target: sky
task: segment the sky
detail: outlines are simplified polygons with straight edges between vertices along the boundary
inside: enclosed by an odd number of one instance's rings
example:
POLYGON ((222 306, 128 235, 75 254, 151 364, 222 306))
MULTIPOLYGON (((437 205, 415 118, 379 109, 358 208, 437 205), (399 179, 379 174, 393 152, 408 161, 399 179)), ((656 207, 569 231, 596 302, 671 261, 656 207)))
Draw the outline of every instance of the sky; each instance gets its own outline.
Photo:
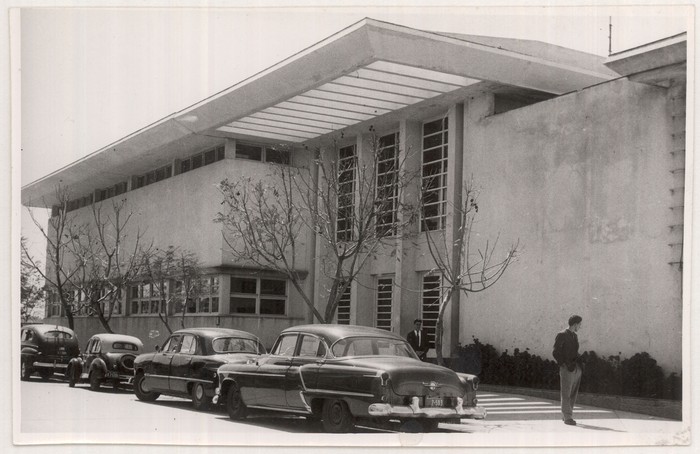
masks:
MULTIPOLYGON (((19 170, 13 189, 29 184, 162 118, 181 110, 271 66, 366 17, 425 30, 537 40, 607 57, 609 45, 616 52, 688 30, 688 10, 669 6, 625 7, 516 7, 414 6, 390 7, 387 3, 369 2, 377 6, 351 7, 306 7, 302 6, 214 8, 22 8, 10 42, 20 54, 11 70, 21 83, 13 108, 21 110, 19 136, 13 141, 14 163, 19 170), (609 43, 609 22, 613 27, 609 43)), ((42 255, 44 246, 25 210, 20 208, 20 232, 29 239, 34 254, 42 255)))

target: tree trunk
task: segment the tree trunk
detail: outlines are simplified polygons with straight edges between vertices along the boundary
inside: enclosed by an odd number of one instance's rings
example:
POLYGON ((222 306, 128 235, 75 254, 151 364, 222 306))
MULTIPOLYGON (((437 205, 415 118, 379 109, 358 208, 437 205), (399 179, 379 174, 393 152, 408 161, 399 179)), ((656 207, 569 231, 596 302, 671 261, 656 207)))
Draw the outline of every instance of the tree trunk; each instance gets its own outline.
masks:
POLYGON ((442 346, 443 344, 442 339, 443 337, 444 313, 451 299, 454 290, 451 287, 443 296, 440 302, 438 316, 436 324, 435 342, 436 356, 437 365, 444 366, 444 360, 442 352, 442 346))
POLYGON ((104 315, 101 309, 100 311, 99 303, 91 303, 91 306, 93 306, 98 316, 98 318, 101 324, 105 329, 107 333, 113 333, 113 331, 109 325, 109 323, 104 316, 104 315))

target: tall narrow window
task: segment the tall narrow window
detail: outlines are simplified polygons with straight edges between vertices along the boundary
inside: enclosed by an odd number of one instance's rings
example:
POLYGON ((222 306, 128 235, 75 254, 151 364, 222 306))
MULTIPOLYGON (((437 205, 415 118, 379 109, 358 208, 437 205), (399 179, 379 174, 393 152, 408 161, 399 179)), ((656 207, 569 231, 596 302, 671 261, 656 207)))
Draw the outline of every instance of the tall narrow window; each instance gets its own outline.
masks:
POLYGON ((448 152, 448 122, 446 117, 435 121, 428 122, 423 125, 422 179, 423 203, 421 218, 421 231, 434 230, 440 230, 445 228, 446 214, 447 184, 448 152))
POLYGON ((383 235, 396 233, 397 208, 398 200, 398 159, 397 134, 392 134, 381 137, 379 140, 377 153, 376 186, 376 196, 378 207, 376 222, 377 233, 383 235))
POLYGON ((377 286, 376 305, 377 309, 376 320, 376 327, 382 329, 389 331, 392 329, 392 308, 393 278, 389 277, 390 278, 381 278, 377 280, 377 286))
POLYGON ((422 286, 422 313, 421 317, 423 321, 423 327, 428 336, 430 348, 434 348, 437 318, 438 319, 442 280, 440 275, 424 275, 422 286))
POLYGON ((353 239, 354 203, 355 199, 354 196, 356 180, 356 158, 355 145, 340 148, 338 156, 338 176, 336 233, 338 241, 349 241, 353 239))
POLYGON ((344 291, 338 303, 337 314, 337 324, 350 324, 351 292, 351 285, 348 285, 344 291))

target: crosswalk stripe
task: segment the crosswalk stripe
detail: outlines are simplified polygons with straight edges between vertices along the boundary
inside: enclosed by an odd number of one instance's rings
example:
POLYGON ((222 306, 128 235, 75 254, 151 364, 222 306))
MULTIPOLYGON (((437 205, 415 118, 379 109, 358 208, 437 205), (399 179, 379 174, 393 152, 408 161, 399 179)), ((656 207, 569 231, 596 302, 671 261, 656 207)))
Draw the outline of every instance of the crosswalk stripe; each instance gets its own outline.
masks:
POLYGON ((505 405, 523 406, 534 405, 549 406, 558 405, 558 403, 538 402, 518 402, 496 403, 485 403, 479 402, 478 405, 486 407, 493 407, 505 405))
MULTIPOLYGON (((546 413, 559 413, 561 409, 555 408, 557 409, 528 410, 520 410, 522 409, 505 411, 507 409, 493 410, 489 410, 487 414, 488 419, 488 415, 499 414, 523 414, 546 413)), ((610 411, 602 410, 576 410, 576 413, 611 413, 610 411)))
POLYGON ((484 401, 488 402, 505 401, 523 401, 526 399, 522 398, 516 398, 512 397, 506 398, 489 398, 483 399, 481 396, 480 398, 477 394, 477 400, 480 402, 484 401))

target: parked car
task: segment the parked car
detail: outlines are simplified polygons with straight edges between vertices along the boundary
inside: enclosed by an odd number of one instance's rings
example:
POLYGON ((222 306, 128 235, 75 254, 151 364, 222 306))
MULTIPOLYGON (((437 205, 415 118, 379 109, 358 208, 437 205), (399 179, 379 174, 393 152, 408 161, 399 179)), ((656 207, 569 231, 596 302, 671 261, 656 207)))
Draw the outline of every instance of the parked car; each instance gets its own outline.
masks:
POLYGON ((191 398, 196 409, 203 410, 208 408, 217 385, 217 370, 219 366, 229 362, 239 361, 243 362, 267 352, 257 336, 244 331, 220 328, 192 328, 173 332, 163 346, 155 352, 139 355, 135 361, 134 391, 139 400, 152 401, 158 398, 160 394, 191 398))
POLYGON ((65 376, 69 361, 79 354, 78 340, 75 334, 71 329, 61 326, 50 324, 28 324, 21 327, 21 380, 28 380, 33 373, 38 373, 42 379, 47 380, 57 372, 65 376))
POLYGON ((354 325, 304 325, 285 329, 279 336, 269 354, 249 361, 222 365, 218 371, 219 383, 213 403, 224 403, 230 419, 243 419, 250 409, 260 409, 305 415, 311 419, 321 419, 325 431, 335 433, 351 431, 357 421, 365 420, 383 424, 395 419, 402 423, 419 422, 423 430, 435 430, 439 422, 457 422, 462 418, 485 418, 486 411, 477 405, 476 392, 478 385, 478 376, 457 373, 447 368, 420 361, 411 347, 402 337, 384 330, 354 325))
POLYGON ((69 382, 69 386, 74 387, 77 382, 88 382, 92 391, 98 391, 103 383, 111 383, 115 390, 121 385, 130 384, 134 376, 134 361, 137 355, 143 352, 143 344, 141 340, 133 336, 120 334, 102 333, 91 336, 83 353, 78 357, 72 359, 69 364, 67 374, 69 382))

